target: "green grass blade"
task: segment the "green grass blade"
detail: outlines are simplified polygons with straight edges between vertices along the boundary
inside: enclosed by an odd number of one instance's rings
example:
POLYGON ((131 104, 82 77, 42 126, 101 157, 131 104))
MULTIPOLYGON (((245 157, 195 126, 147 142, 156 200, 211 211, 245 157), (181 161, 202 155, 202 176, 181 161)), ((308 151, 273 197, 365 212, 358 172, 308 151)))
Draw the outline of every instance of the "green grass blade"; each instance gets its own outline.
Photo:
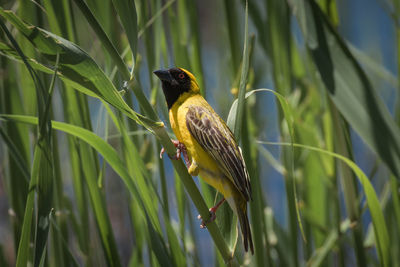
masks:
MULTIPOLYGON (((189 55, 187 49, 187 40, 181 37, 180 32, 185 32, 187 25, 186 21, 182 21, 183 24, 180 24, 177 14, 171 5, 168 9, 168 14, 171 34, 171 38, 173 43, 173 51, 175 66, 177 67, 181 67, 186 69, 190 69, 190 62, 189 55)), ((181 9, 181 16, 182 18, 182 13, 186 13, 181 9)))
MULTIPOLYGON (((193 181, 192 177, 188 173, 186 167, 182 161, 171 161, 180 178, 183 183, 188 194, 191 198, 193 202, 200 214, 202 218, 209 218, 210 214, 207 206, 198 189, 193 181)), ((232 258, 232 255, 219 230, 215 223, 211 222, 212 223, 207 224, 207 228, 218 250, 221 254, 227 264, 235 264, 236 260, 232 258)), ((155 133, 168 154, 176 153, 176 150, 164 128, 159 128, 155 133)))
POLYGON ((57 70, 59 59, 59 54, 57 54, 55 70, 54 71, 46 99, 45 107, 42 113, 43 118, 41 123, 38 124, 39 139, 37 145, 38 149, 42 150, 39 173, 38 175, 37 198, 37 210, 35 244, 34 266, 38 266, 45 256, 49 229, 50 225, 49 218, 53 203, 53 183, 55 178, 54 161, 54 157, 52 148, 53 142, 52 137, 50 117, 50 108, 56 77, 57 70))
POLYGON ((399 188, 399 182, 394 178, 396 177, 391 176, 390 180, 391 184, 392 194, 392 199, 394 210, 394 214, 396 218, 396 222, 398 231, 400 234, 400 195, 398 190, 399 188))
MULTIPOLYGON (((144 201, 142 194, 136 185, 134 185, 133 181, 125 167, 125 165, 113 148, 102 139, 93 133, 87 130, 70 124, 53 121, 52 124, 54 129, 62 131, 84 140, 101 154, 110 166, 118 173, 125 183, 128 189, 135 197, 141 205, 142 211, 145 214, 148 221, 158 222, 157 214, 154 215, 155 211, 149 205, 145 205, 146 201, 144 201), (153 219, 147 216, 151 211, 153 219)), ((168 254, 165 250, 164 246, 159 235, 159 224, 158 229, 154 228, 153 223, 148 223, 148 229, 150 234, 153 239, 150 239, 154 246, 155 252, 160 252, 160 262, 162 262, 168 254)), ((6 118, 20 122, 32 124, 36 124, 38 119, 34 117, 15 115, 1 115, 1 117, 6 118)), ((102 205, 102 200, 97 198, 92 200, 93 204, 95 205, 95 209, 102 209, 106 206, 102 205)), ((95 177, 94 177, 89 180, 92 181, 88 186, 89 190, 97 187, 97 183, 95 177)), ((119 265, 115 258, 115 260, 108 263, 112 265, 119 265)), ((110 233, 104 236, 110 237, 110 233)), ((147 198, 151 196, 150 193, 147 198)), ((110 229, 107 231, 111 231, 111 227, 110 229)))
MULTIPOLYGON (((361 184, 363 188, 370 213, 371 213, 372 221, 375 233, 376 243, 377 249, 381 259, 384 266, 388 266, 390 261, 389 257, 389 253, 390 241, 388 231, 384 217, 383 212, 380 205, 379 200, 373 187, 367 176, 364 173, 354 162, 347 158, 339 154, 329 151, 315 147, 299 144, 294 144, 292 145, 295 147, 303 148, 308 150, 315 151, 319 153, 333 157, 342 161, 355 173, 361 184)), ((277 143, 263 142, 259 141, 258 143, 263 144, 269 144, 289 146, 292 144, 284 143, 277 143)))
POLYGON ((273 67, 273 74, 274 82, 277 92, 285 96, 287 96, 291 91, 292 86, 291 61, 291 53, 290 46, 291 42, 290 17, 289 10, 286 1, 272 0, 267 2, 267 20, 269 47, 267 52, 272 61, 273 67))
POLYGON ((84 15, 84 16, 91 26, 101 41, 107 51, 118 68, 119 71, 123 77, 126 81, 130 79, 130 74, 126 65, 111 41, 89 8, 83 0, 74 0, 75 3, 79 8, 84 15))
POLYGON ((16 263, 16 267, 22 267, 27 266, 28 262, 34 263, 31 261, 34 260, 30 258, 30 240, 33 215, 34 207, 35 189, 37 186, 37 178, 39 173, 40 167, 40 163, 42 155, 42 149, 35 149, 33 160, 31 175, 31 178, 29 186, 29 191, 26 203, 22 229, 21 237, 18 248, 16 263))
POLYGON ((347 45, 354 56, 365 68, 368 72, 368 73, 372 73, 377 76, 376 77, 381 79, 389 84, 394 87, 396 87, 399 83, 398 78, 388 69, 383 65, 378 62, 374 59, 358 48, 350 43, 346 42, 347 45))
POLYGON ((133 56, 133 61, 134 63, 137 51, 138 28, 137 25, 137 16, 135 4, 134 0, 113 0, 113 4, 118 14, 128 39, 129 43, 133 56))
MULTIPOLYGON (((64 74, 68 74, 71 79, 75 79, 77 84, 81 83, 95 95, 108 102, 128 116, 133 119, 144 124, 157 136, 168 153, 172 154, 175 149, 163 127, 161 123, 155 123, 147 118, 134 113, 122 99, 115 88, 90 57, 74 44, 39 28, 25 24, 11 12, 0 9, 0 14, 12 23, 25 36, 29 37, 31 41, 40 52, 49 60, 54 62, 54 56, 56 52, 60 52, 60 66, 59 71, 64 74), (71 64, 70 59, 75 59, 74 64, 71 64), (36 34, 31 35, 32 31, 36 34), (140 117, 140 122, 137 118, 140 117)), ((203 200, 191 177, 190 178, 182 162, 173 162, 174 167, 176 168, 188 191, 203 218, 208 218, 209 214, 208 209, 203 200)), ((215 223, 211 223, 208 227, 209 232, 226 262, 232 261, 231 255, 215 223)), ((140 104, 149 103, 144 100, 139 100, 140 104)), ((128 189, 131 186, 128 181, 128 189)))
MULTIPOLYGON (((349 218, 352 222, 356 222, 360 220, 360 211, 355 180, 355 178, 350 168, 340 161, 338 163, 338 171, 343 190, 346 209, 349 218)), ((349 144, 348 137, 350 134, 348 127, 342 127, 343 123, 338 111, 336 107, 330 102, 330 107, 332 119, 332 124, 334 131, 334 137, 335 149, 337 153, 349 158, 351 158, 352 152, 349 144)), ((354 238, 355 250, 358 264, 362 266, 366 264, 366 258, 363 245, 363 237, 362 224, 358 224, 351 230, 354 238)))
MULTIPOLYGON (((246 99, 255 93, 260 92, 270 92, 274 94, 277 98, 281 105, 282 109, 285 114, 285 119, 287 123, 289 126, 289 132, 290 130, 292 137, 293 135, 293 126, 292 128, 293 120, 293 113, 286 99, 280 94, 270 89, 261 88, 259 89, 255 89, 250 91, 245 94, 244 100, 246 99)), ((227 125, 232 128, 235 121, 235 117, 238 111, 238 100, 236 99, 232 104, 232 105, 229 112, 227 120, 227 125)))
MULTIPOLYGON (((2 127, 0 127, 0 134, 3 140, 6 144, 9 150, 11 156, 18 167, 19 170, 21 171, 22 175, 26 182, 26 184, 29 184, 30 177, 30 173, 29 169, 25 164, 25 160, 23 156, 20 152, 20 150, 17 146, 13 141, 11 137, 6 133, 2 127)), ((15 140, 15 136, 13 136, 14 141, 15 140)))
MULTIPOLYGON (((327 236, 322 246, 319 247, 308 261, 306 266, 315 267, 321 266, 324 260, 335 245, 338 241, 339 237, 339 235, 335 228, 327 236)), ((340 233, 344 233, 345 232, 349 229, 350 225, 350 221, 349 220, 345 220, 341 225, 340 233)))
POLYGON ((49 61, 54 62, 56 54, 60 52, 59 72, 78 84, 82 85, 73 88, 81 88, 83 86, 91 92, 90 95, 98 97, 109 103, 140 124, 145 124, 148 128, 160 126, 159 124, 133 111, 123 100, 121 96, 112 83, 89 55, 76 45, 58 36, 37 27, 23 23, 13 12, 4 10, 0 7, 0 15, 4 17, 12 23, 23 35, 29 39, 32 43, 49 61))
POLYGON ((60 26, 59 21, 56 14, 51 1, 50 0, 46 0, 44 1, 43 2, 43 7, 45 8, 47 17, 52 31, 56 34, 59 35, 61 35, 62 31, 60 26))
POLYGON ((37 179, 37 188, 32 191, 37 191, 37 210, 35 242, 35 248, 34 265, 38 266, 41 260, 44 256, 46 252, 46 248, 49 229, 50 224, 49 219, 50 211, 53 205, 52 201, 54 172, 53 167, 54 164, 52 160, 53 158, 50 145, 46 144, 43 142, 38 142, 37 148, 42 152, 39 153, 40 157, 39 169, 37 178, 30 178, 33 179, 37 179))
POLYGON ((264 247, 263 241, 264 231, 266 229, 265 224, 263 212, 264 205, 263 204, 263 194, 261 189, 261 185, 260 176, 258 175, 257 166, 254 162, 257 162, 257 157, 254 153, 254 145, 251 141, 249 132, 249 128, 251 121, 249 114, 249 105, 246 103, 244 118, 244 122, 245 122, 242 126, 242 142, 243 156, 250 176, 253 196, 253 200, 250 204, 250 210, 252 222, 252 227, 253 231, 252 235, 254 240, 255 254, 257 266, 264 266, 268 264, 265 258, 269 258, 269 252, 266 256, 262 251, 267 250, 268 252, 268 245, 264 247))
MULTIPOLYGON (((255 93, 260 92, 270 92, 274 94, 277 98, 283 111, 286 122, 288 126, 289 133, 292 141, 294 136, 293 121, 294 121, 293 117, 293 113, 286 99, 280 94, 270 89, 256 89, 249 92, 245 94, 244 101, 250 96, 255 93)), ((293 191, 294 202, 296 203, 295 207, 295 211, 298 223, 304 240, 306 240, 301 219, 300 214, 297 203, 298 203, 297 195, 294 180, 291 186, 293 191)), ((238 100, 235 100, 232 105, 228 115, 227 122, 227 126, 233 125, 234 121, 234 118, 237 113, 238 105, 238 100)), ((294 170, 293 160, 291 160, 291 167, 290 171, 293 176, 294 170)), ((292 154, 294 154, 293 147, 292 148, 292 154)), ((263 260, 258 261, 261 263, 263 260)))
POLYGON ((109 115, 114 122, 122 136, 123 151, 125 159, 128 162, 127 167, 128 171, 131 177, 135 177, 134 181, 140 189, 141 198, 144 203, 146 207, 146 211, 153 222, 158 233, 161 233, 161 226, 158 219, 157 210, 157 204, 152 197, 157 195, 157 194, 150 185, 147 181, 150 179, 149 175, 146 169, 145 165, 137 148, 128 136, 127 134, 126 127, 123 122, 121 118, 117 118, 107 106, 106 107, 109 115))
POLYGON ((240 63, 240 59, 237 57, 240 53, 239 43, 238 36, 236 33, 237 29, 239 28, 237 24, 238 20, 236 10, 236 5, 232 4, 232 1, 228 0, 224 0, 224 5, 227 24, 227 28, 230 47, 231 59, 232 63, 231 65, 232 67, 231 72, 232 80, 234 80, 237 73, 239 69, 240 63))
POLYGON ((77 259, 74 257, 72 252, 68 246, 68 244, 66 240, 64 238, 62 229, 61 229, 57 223, 56 219, 54 219, 54 214, 52 213, 50 217, 51 229, 54 235, 57 235, 60 240, 62 241, 63 249, 67 252, 69 261, 67 262, 72 265, 67 265, 69 266, 78 267, 79 265, 77 259))
MULTIPOLYGON (((303 15, 313 18, 316 31, 312 39, 317 41, 316 46, 309 46, 315 63, 320 73, 328 93, 336 106, 343 116, 371 149, 378 154, 381 159, 385 162, 395 176, 400 180, 400 141, 399 128, 395 123, 385 105, 375 90, 371 85, 367 77, 343 40, 330 23, 317 4, 313 1, 306 1, 306 6, 310 6, 303 15)), ((300 17, 299 20, 305 19, 300 17)))
POLYGON ((31 67, 16 41, 0 19, 0 25, 3 30, 23 61, 35 83, 38 109, 38 125, 37 130, 38 138, 35 146, 34 159, 29 187, 29 191, 26 205, 21 238, 18 249, 17 262, 17 266, 24 266, 31 260, 29 250, 31 227, 35 226, 35 239, 33 262, 34 266, 38 266, 43 258, 44 258, 49 226, 48 219, 52 203, 52 182, 54 177, 53 168, 53 158, 51 154, 51 124, 49 114, 51 99, 55 77, 55 72, 48 92, 44 90, 42 83, 37 74, 31 67), (32 226, 32 221, 34 209, 35 194, 37 199, 37 223, 32 226))
MULTIPOLYGON (((79 222, 79 227, 75 227, 76 231, 74 231, 77 237, 80 248, 84 255, 88 255, 89 249, 89 244, 85 241, 89 239, 89 217, 87 195, 86 191, 84 187, 85 178, 83 174, 83 168, 95 168, 96 164, 91 157, 87 158, 83 158, 83 155, 88 155, 91 153, 82 152, 80 151, 91 149, 85 144, 80 142, 75 138, 69 135, 68 140, 68 147, 71 167, 75 201, 77 206, 79 222)), ((78 102, 77 92, 66 86, 64 95, 63 96, 65 120, 76 125, 85 125, 83 118, 80 115, 84 113, 81 106, 78 102)), ((90 125, 86 125, 85 127, 91 129, 90 125)), ((85 96, 82 95, 81 98, 85 96)))
POLYGON ((201 94, 204 96, 206 91, 203 72, 203 68, 201 50, 201 46, 200 29, 198 21, 197 6, 195 1, 187 1, 186 6, 188 14, 189 26, 189 30, 192 35, 190 41, 191 46, 193 50, 191 54, 191 63, 193 74, 195 75, 199 85, 201 94))
MULTIPOLYGON (((8 147, 7 154, 4 149, 3 159, 8 159, 8 166, 9 174, 4 176, 3 180, 8 186, 7 194, 9 202, 9 207, 13 214, 11 221, 14 243, 14 251, 17 251, 21 233, 26 200, 28 193, 29 180, 30 176, 31 154, 31 146, 29 136, 29 127, 25 126, 21 127, 17 125, 4 125, 1 126, 1 135, 8 147)), ((0 87, 0 113, 25 113, 34 114, 35 101, 36 95, 35 90, 31 90, 34 86, 32 79, 27 78, 30 74, 23 63, 16 66, 10 61, 5 58, 0 58, 0 68, 4 70, 11 69, 16 71, 11 71, 1 80, 0 87), (19 90, 8 90, 15 87, 15 81, 21 81, 20 86, 25 89, 29 88, 30 90, 22 90, 27 93, 21 95, 19 90), (23 80, 18 77, 26 77, 23 80), (29 99, 28 102, 23 100, 29 99)))
MULTIPOLYGON (((148 227, 150 238, 148 242, 153 245, 151 246, 159 262, 165 264, 171 261, 167 255, 166 249, 167 245, 165 241, 161 236, 162 235, 161 226, 158 220, 158 212, 156 204, 157 204, 152 196, 157 196, 157 193, 150 184, 145 182, 151 179, 142 161, 139 153, 136 147, 127 134, 126 128, 121 119, 114 116, 109 108, 107 108, 108 112, 122 135, 123 145, 123 149, 126 161, 129 162, 128 166, 128 170, 131 176, 134 177, 138 188, 140 188, 141 199, 146 207, 147 215, 153 222, 154 226, 150 225, 148 227)), ((169 231, 167 226, 167 234, 169 242, 170 251, 173 257, 174 263, 183 263, 185 266, 185 260, 174 232, 169 231)), ((139 216, 139 214, 132 214, 132 216, 139 216)), ((170 224, 167 220, 165 223, 170 224)))
MULTIPOLYGON (((94 157, 92 150, 85 148, 80 148, 80 154, 82 158, 87 160, 87 162, 91 164, 86 167, 83 167, 83 173, 89 194, 94 214, 96 218, 98 228, 103 248, 105 255, 104 255, 108 265, 113 266, 121 266, 119 256, 116 245, 115 239, 113 234, 110 220, 106 209, 105 200, 100 189, 98 188, 97 183, 98 172, 96 167, 98 163, 95 161, 97 161, 94 157)), ((79 136, 75 136, 79 138, 79 136)))
POLYGON ((245 20, 244 41, 242 61, 242 66, 239 86, 238 101, 238 106, 236 115, 235 120, 234 128, 232 128, 236 140, 238 141, 240 140, 243 117, 244 111, 244 103, 246 88, 247 79, 249 66, 249 51, 248 28, 248 5, 246 0, 245 15, 245 20))
MULTIPOLYGON (((207 206, 201 196, 192 179, 188 174, 183 162, 173 162, 174 166, 177 170, 181 177, 184 181, 185 186, 199 211, 203 218, 207 218, 209 214, 207 206)), ((210 233, 219 250, 223 256, 225 261, 229 262, 232 260, 231 255, 228 248, 214 222, 207 226, 210 233)), ((173 154, 176 150, 171 142, 169 137, 163 128, 159 128, 158 123, 152 129, 161 142, 166 149, 167 153, 173 154)), ((75 83, 70 84, 75 86, 73 88, 83 88, 79 84, 80 79, 78 77, 75 83)), ((95 95, 94 93, 89 91, 91 96, 95 95)), ((38 67, 43 68, 41 65, 35 65, 38 67)), ((128 115, 132 118, 132 114, 128 115)), ((62 77, 59 78, 63 79, 62 77)))

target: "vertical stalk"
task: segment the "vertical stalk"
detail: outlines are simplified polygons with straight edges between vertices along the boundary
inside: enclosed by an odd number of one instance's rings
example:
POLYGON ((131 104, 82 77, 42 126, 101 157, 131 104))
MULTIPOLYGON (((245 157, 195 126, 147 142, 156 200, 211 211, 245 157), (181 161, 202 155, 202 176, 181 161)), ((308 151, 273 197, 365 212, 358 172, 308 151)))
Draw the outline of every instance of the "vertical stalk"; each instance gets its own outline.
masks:
MULTIPOLYGON (((284 1, 272 0, 267 2, 267 19, 269 43, 263 46, 273 63, 273 75, 276 91, 285 97, 290 94, 292 90, 291 55, 290 45, 291 41, 290 30, 290 18, 288 4, 284 1)), ((294 187, 295 180, 292 176, 293 172, 287 172, 285 176, 285 185, 288 209, 289 211, 289 226, 293 265, 299 267, 299 253, 297 220, 296 203, 294 187)), ((287 148, 282 148, 282 159, 285 167, 288 171, 292 169, 292 150, 287 148)), ((280 122, 280 132, 283 137, 283 142, 287 140, 284 129, 280 122)), ((281 122, 284 120, 284 114, 278 109, 278 121, 281 122)))
POLYGON ((200 27, 199 27, 196 1, 186 1, 187 8, 189 16, 188 15, 189 28, 192 35, 190 41, 191 46, 193 50, 191 54, 191 64, 193 72, 198 82, 200 89, 200 93, 205 97, 206 90, 203 72, 202 56, 201 49, 201 44, 200 27))
MULTIPOLYGON (((363 245, 362 226, 360 219, 360 212, 358 204, 357 193, 355 178, 350 168, 341 162, 337 162, 338 166, 341 183, 344 194, 346 210, 349 218, 353 227, 353 235, 355 246, 355 250, 358 266, 366 266, 366 259, 363 245)), ((334 142, 335 142, 335 152, 347 158, 352 158, 350 145, 347 140, 346 135, 349 136, 348 128, 343 126, 343 123, 338 111, 330 99, 328 99, 331 112, 333 127, 336 131, 334 142)))
POLYGON ((250 208, 252 225, 252 232, 255 248, 255 254, 257 266, 274 266, 270 256, 269 239, 265 240, 266 246, 266 256, 264 252, 264 243, 263 238, 264 236, 268 237, 265 231, 266 227, 264 216, 263 196, 261 182, 257 170, 257 161, 258 163, 257 153, 254 153, 254 150, 257 150, 250 141, 249 124, 252 121, 247 108, 244 111, 245 122, 242 127, 242 142, 243 154, 249 174, 251 178, 251 185, 253 196, 253 201, 250 202, 250 208))
POLYGON ((229 42, 230 46, 230 52, 232 60, 231 68, 231 74, 233 78, 232 80, 234 80, 237 72, 238 72, 239 68, 240 60, 238 56, 240 52, 238 36, 237 31, 239 27, 238 23, 237 22, 238 20, 236 10, 236 5, 232 5, 232 1, 228 0, 224 0, 225 13, 226 17, 227 26, 229 42))

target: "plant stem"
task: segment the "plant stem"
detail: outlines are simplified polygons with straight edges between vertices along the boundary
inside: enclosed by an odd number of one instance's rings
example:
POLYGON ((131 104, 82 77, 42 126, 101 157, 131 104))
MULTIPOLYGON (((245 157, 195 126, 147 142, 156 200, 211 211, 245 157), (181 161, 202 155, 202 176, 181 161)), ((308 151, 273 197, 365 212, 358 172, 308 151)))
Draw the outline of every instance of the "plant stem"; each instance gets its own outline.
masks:
POLYGON ((116 65, 122 76, 124 80, 128 81, 130 78, 130 74, 128 69, 118 52, 112 43, 99 23, 87 5, 83 0, 74 0, 75 3, 79 8, 84 15, 87 20, 92 28, 95 32, 110 55, 112 59, 116 65))

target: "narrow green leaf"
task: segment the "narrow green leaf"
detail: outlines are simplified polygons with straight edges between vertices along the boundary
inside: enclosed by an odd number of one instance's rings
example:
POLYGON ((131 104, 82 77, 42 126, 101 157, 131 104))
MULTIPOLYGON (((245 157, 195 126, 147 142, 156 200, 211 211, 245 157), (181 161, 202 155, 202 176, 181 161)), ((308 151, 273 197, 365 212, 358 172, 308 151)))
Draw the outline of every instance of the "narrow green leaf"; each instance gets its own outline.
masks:
MULTIPOLYGON (((13 214, 11 221, 13 233, 14 245, 14 251, 17 251, 22 229, 23 218, 24 214, 30 176, 31 156, 31 145, 29 137, 29 129, 31 128, 24 125, 4 124, 0 127, 1 135, 5 143, 8 147, 7 154, 4 148, 4 159, 8 159, 8 175, 4 175, 3 182, 7 185, 7 194, 9 202, 9 207, 13 214)), ((30 88, 28 95, 33 95, 29 102, 24 102, 24 98, 19 94, 18 90, 8 90, 14 86, 14 81, 21 80, 21 88, 25 89, 24 85, 32 84, 34 82, 28 77, 29 73, 22 63, 16 69, 20 69, 22 76, 18 76, 16 72, 11 71, 4 78, 0 84, 0 109, 2 113, 13 114, 17 114, 26 113, 33 114, 31 102, 36 103, 35 98, 34 85, 26 88, 30 88), (25 79, 19 79, 19 77, 25 77, 25 79)), ((0 65, 2 69, 9 69, 13 64, 9 60, 1 59, 0 65)))
POLYGON ((238 56, 240 52, 238 35, 236 30, 240 27, 236 24, 238 24, 238 20, 236 10, 236 5, 232 4, 232 1, 228 0, 223 0, 224 4, 226 19, 228 35, 230 48, 231 59, 232 63, 231 62, 232 70, 231 68, 232 81, 235 77, 239 69, 240 61, 239 57, 238 56))
POLYGON ((400 189, 399 182, 394 178, 396 177, 391 176, 390 179, 392 194, 392 199, 394 210, 394 214, 396 218, 396 222, 398 231, 400 232, 400 200, 399 187, 400 189))
MULTIPOLYGON (((235 215, 229 205, 224 204, 218 209, 217 224, 220 229, 223 236, 228 246, 231 251, 235 251, 238 240, 239 233, 238 228, 238 219, 236 215, 235 215)), ((217 204, 217 202, 221 200, 216 198, 216 200, 213 205, 213 206, 217 204)))
POLYGON ((50 86, 50 90, 46 91, 43 87, 42 83, 37 74, 31 67, 16 41, 8 30, 2 20, 0 20, 1 27, 28 69, 32 79, 34 80, 37 98, 38 114, 38 125, 37 130, 38 138, 35 145, 34 158, 29 186, 29 191, 26 204, 21 237, 18 249, 17 262, 17 266, 26 266, 30 260, 29 245, 30 243, 31 227, 35 226, 35 241, 33 261, 34 266, 38 266, 44 258, 49 226, 48 217, 52 203, 52 184, 54 176, 53 169, 53 158, 51 154, 51 148, 52 144, 51 137, 51 124, 49 116, 50 105, 55 77, 55 72, 50 86), (35 196, 37 199, 37 211, 36 224, 32 224, 35 196))
MULTIPOLYGON (((336 229, 333 229, 327 236, 323 245, 315 250, 315 252, 312 256, 307 262, 307 266, 312 267, 316 267, 321 266, 324 260, 335 245, 338 241, 339 237, 338 233, 336 229)), ((345 233, 350 227, 350 220, 346 220, 341 224, 340 229, 340 233, 345 233)))
POLYGON ((199 21, 197 4, 200 4, 195 1, 186 1, 186 6, 188 14, 189 27, 189 31, 192 35, 190 39, 190 45, 192 48, 191 59, 191 63, 193 73, 196 77, 199 84, 201 94, 204 96, 206 88, 205 87, 202 62, 201 47, 200 29, 198 19, 199 21))
POLYGON ((21 237, 18 249, 16 262, 16 266, 19 267, 27 266, 29 260, 29 254, 31 229, 33 214, 34 205, 35 189, 37 185, 37 178, 39 171, 39 167, 41 158, 42 150, 40 149, 36 149, 33 158, 33 162, 31 174, 31 178, 29 186, 29 191, 26 203, 23 223, 21 237))
POLYGON ((135 4, 134 0, 113 0, 113 4, 118 14, 128 39, 129 43, 133 56, 133 61, 134 63, 137 51, 138 28, 137 25, 137 16, 135 4))
POLYGON ((52 212, 50 215, 50 219, 51 227, 53 231, 54 234, 58 236, 58 237, 62 242, 63 247, 64 251, 66 251, 70 260, 69 262, 70 262, 73 267, 77 267, 79 266, 78 262, 74 256, 71 250, 68 246, 68 244, 64 238, 63 235, 62 231, 59 226, 58 227, 56 220, 54 219, 54 215, 52 212))
MULTIPOLYGON (((63 82, 86 95, 93 97, 99 97, 93 92, 89 89, 82 85, 76 81, 72 80, 68 77, 63 75, 62 73, 58 72, 58 76, 63 82)), ((1 54, 7 57, 12 60, 15 60, 16 62, 23 63, 23 61, 15 49, 4 43, 0 42, 0 54, 1 54)), ((44 73, 51 74, 55 71, 54 70, 45 65, 40 63, 34 59, 32 58, 26 58, 26 59, 32 67, 34 69, 40 71, 44 73)))
MULTIPOLYGON (((255 93, 260 92, 270 92, 274 94, 278 99, 281 105, 282 110, 284 111, 285 117, 291 136, 293 136, 293 113, 286 99, 280 94, 270 89, 260 88, 262 89, 256 89, 246 93, 244 99, 248 99, 247 98, 255 93)), ((227 120, 227 125, 232 129, 235 119, 235 117, 238 111, 238 100, 236 99, 233 103, 229 112, 227 120)))
POLYGON ((11 156, 20 170, 27 184, 29 184, 30 174, 28 167, 24 164, 26 162, 25 161, 18 148, 13 142, 12 138, 4 131, 2 127, 0 127, 0 134, 3 140, 6 144, 7 146, 11 156))
MULTIPOLYGON (((91 26, 101 41, 107 51, 118 68, 119 71, 123 77, 127 82, 130 78, 130 74, 126 65, 111 41, 102 27, 99 23, 90 9, 87 5, 83 0, 74 0, 75 3, 79 8, 84 15, 84 16, 91 26)), ((130 15, 135 15, 135 13, 130 15)))
POLYGON ((308 150, 315 151, 319 153, 333 157, 342 161, 348 166, 349 166, 356 175, 360 182, 363 188, 365 195, 369 211, 371 215, 375 233, 377 250, 378 250, 381 259, 384 266, 388 266, 390 261, 389 256, 390 249, 389 251, 390 241, 388 231, 385 221, 384 215, 380 205, 379 200, 373 187, 368 178, 364 173, 354 162, 343 156, 336 153, 315 147, 310 146, 301 144, 277 143, 257 141, 261 144, 278 145, 290 146, 291 144, 295 147, 303 148, 308 150))
POLYGON ((287 1, 276 0, 267 1, 267 21, 266 26, 268 29, 268 38, 269 44, 267 52, 272 61, 273 66, 272 70, 273 72, 274 84, 277 92, 285 96, 287 96, 291 91, 292 86, 291 61, 291 51, 290 47, 291 45, 290 14, 287 1))
MULTIPOLYGON (((309 47, 324 84, 331 98, 338 109, 351 126, 361 137, 365 142, 386 164, 395 176, 400 179, 400 131, 386 107, 374 88, 371 85, 367 77, 343 40, 335 30, 317 4, 313 1, 302 1, 306 5, 311 7, 303 15, 307 17, 313 18, 316 29, 313 39, 317 40, 317 45, 309 47)), ((299 17, 298 20, 303 20, 303 17, 299 17)))
POLYGON ((58 52, 60 54, 59 71, 61 75, 66 76, 77 84, 81 84, 76 88, 82 88, 82 86, 91 91, 90 95, 95 96, 104 100, 109 103, 140 124, 147 126, 150 131, 152 127, 159 127, 160 123, 155 122, 133 111, 123 100, 121 96, 112 83, 90 56, 79 47, 71 42, 35 26, 26 24, 11 11, 6 11, 0 8, 0 15, 10 21, 25 37, 29 39, 32 43, 49 61, 54 62, 58 52))
MULTIPOLYGON (((139 187, 135 185, 134 181, 125 167, 124 163, 113 148, 101 138, 90 131, 80 127, 65 123, 54 121, 53 120, 52 125, 54 129, 59 130, 79 138, 86 142, 99 152, 107 162, 121 178, 124 182, 131 194, 139 201, 142 211, 145 215, 148 222, 147 224, 150 236, 152 237, 151 242, 158 259, 159 259, 160 263, 169 261, 167 257, 168 253, 160 235, 160 225, 156 211, 153 206, 147 199, 154 195, 154 193, 145 195, 141 192, 144 186, 140 186, 141 190, 138 189, 139 187)), ((33 117, 18 115, 8 115, 2 114, 1 117, 15 121, 32 124, 37 124, 37 118, 33 117)), ((103 206, 98 198, 93 202, 94 206, 98 204, 100 210, 103 206)), ((89 184, 89 191, 91 187, 96 187, 96 180, 92 179, 93 183, 89 184)), ((119 264, 116 262, 109 262, 109 264, 119 264)))
POLYGON ((244 41, 242 61, 242 66, 239 86, 238 101, 238 106, 236 115, 235 120, 234 128, 232 128, 236 140, 239 141, 240 139, 240 132, 241 130, 244 111, 244 99, 245 99, 247 79, 249 66, 249 52, 248 29, 248 5, 246 0, 245 15, 245 22, 244 41))
POLYGON ((42 150, 42 158, 40 162, 40 166, 38 178, 37 195, 37 210, 35 244, 35 248, 34 265, 37 266, 42 261, 44 261, 48 236, 50 225, 49 218, 53 203, 53 185, 55 177, 54 162, 54 157, 52 147, 53 143, 51 130, 50 113, 51 101, 53 93, 59 59, 59 54, 57 54, 56 60, 56 64, 48 92, 46 96, 46 101, 43 113, 42 123, 39 123, 38 127, 39 139, 37 144, 38 149, 42 150))
POLYGON ((269 163, 277 172, 283 175, 285 175, 287 171, 286 170, 284 166, 277 160, 274 157, 268 150, 260 146, 258 148, 261 154, 269 163))
POLYGON ((383 64, 378 62, 373 58, 368 55, 360 49, 348 42, 346 42, 346 43, 349 48, 351 52, 355 57, 365 68, 368 72, 368 73, 372 73, 389 84, 394 87, 398 86, 399 82, 397 77, 388 69, 383 64))

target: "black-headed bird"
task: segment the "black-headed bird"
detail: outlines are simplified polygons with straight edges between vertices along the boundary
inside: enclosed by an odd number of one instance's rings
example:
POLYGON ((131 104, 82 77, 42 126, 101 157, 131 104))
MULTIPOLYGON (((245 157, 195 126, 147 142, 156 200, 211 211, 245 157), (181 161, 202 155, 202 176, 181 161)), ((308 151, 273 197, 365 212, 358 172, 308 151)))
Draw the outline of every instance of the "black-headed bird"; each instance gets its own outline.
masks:
MULTIPOLYGON (((200 94, 199 86, 193 74, 183 68, 172 68, 168 70, 158 70, 153 72, 162 81, 162 87, 169 111, 169 118, 172 129, 178 140, 173 142, 178 149, 176 157, 177 159, 182 151, 190 176, 199 176, 206 182, 218 190, 225 197, 216 206, 210 209, 211 219, 215 219, 216 209, 226 200, 238 217, 241 229, 245 252, 250 247, 251 252, 254 253, 251 231, 247 213, 247 202, 251 200, 251 192, 250 179, 241 151, 232 133, 226 124, 200 94)), ((204 221, 201 227, 205 227, 204 221)))

